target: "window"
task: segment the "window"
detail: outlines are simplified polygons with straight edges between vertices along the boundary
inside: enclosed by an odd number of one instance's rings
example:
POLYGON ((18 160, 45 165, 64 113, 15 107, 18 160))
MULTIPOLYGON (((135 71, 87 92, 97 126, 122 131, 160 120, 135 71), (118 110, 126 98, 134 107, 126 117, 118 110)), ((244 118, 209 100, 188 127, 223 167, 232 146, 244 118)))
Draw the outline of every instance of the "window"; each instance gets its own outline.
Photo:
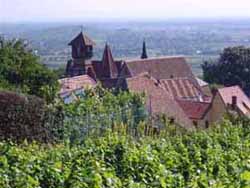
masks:
POLYGON ((206 120, 205 123, 205 128, 208 129, 209 127, 209 121, 206 120))

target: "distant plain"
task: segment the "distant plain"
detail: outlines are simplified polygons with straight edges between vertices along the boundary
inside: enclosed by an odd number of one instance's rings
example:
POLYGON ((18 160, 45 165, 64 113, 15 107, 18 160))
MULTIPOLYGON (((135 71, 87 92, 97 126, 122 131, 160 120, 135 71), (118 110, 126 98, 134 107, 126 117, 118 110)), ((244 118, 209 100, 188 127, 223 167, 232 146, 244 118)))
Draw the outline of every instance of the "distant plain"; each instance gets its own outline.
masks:
POLYGON ((116 59, 122 59, 139 58, 141 53, 142 41, 145 40, 147 44, 148 57, 161 56, 168 56, 177 55, 186 56, 188 61, 196 75, 202 74, 201 67, 201 63, 205 60, 216 59, 224 48, 230 46, 240 46, 238 45, 250 46, 250 21, 244 20, 204 20, 188 21, 183 21, 127 22, 113 22, 59 23, 0 23, 0 35, 8 39, 15 38, 21 38, 27 41, 34 52, 41 57, 41 62, 52 68, 64 67, 70 56, 70 49, 68 44, 72 38, 78 34, 81 30, 96 42, 94 54, 94 59, 100 59, 105 43, 109 43, 112 49, 113 54, 116 59))

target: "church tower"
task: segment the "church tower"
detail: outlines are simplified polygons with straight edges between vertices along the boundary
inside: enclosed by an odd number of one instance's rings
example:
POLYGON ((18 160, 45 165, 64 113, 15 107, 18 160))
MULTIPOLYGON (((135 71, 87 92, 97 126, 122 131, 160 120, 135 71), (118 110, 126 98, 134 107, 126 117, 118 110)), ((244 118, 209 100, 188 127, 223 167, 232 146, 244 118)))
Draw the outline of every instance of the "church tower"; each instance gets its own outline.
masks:
POLYGON ((92 58, 93 54, 93 47, 95 44, 89 37, 85 35, 81 32, 80 32, 77 37, 76 37, 68 44, 71 46, 72 50, 72 58, 75 59, 88 59, 92 58))
POLYGON ((141 59, 147 59, 148 58, 147 54, 146 45, 145 39, 143 42, 143 46, 142 51, 141 59))
POLYGON ((95 43, 87 36, 81 32, 67 45, 71 46, 72 51, 71 56, 72 56, 72 60, 68 61, 68 62, 66 70, 66 75, 71 76, 76 76, 80 75, 85 74, 86 70, 85 69, 85 65, 89 59, 90 60, 93 56, 93 48, 95 45, 95 43))
POLYGON ((103 54, 102 63, 103 75, 101 75, 105 78, 116 78, 118 75, 118 71, 117 66, 113 58, 111 50, 108 44, 106 43, 103 54))

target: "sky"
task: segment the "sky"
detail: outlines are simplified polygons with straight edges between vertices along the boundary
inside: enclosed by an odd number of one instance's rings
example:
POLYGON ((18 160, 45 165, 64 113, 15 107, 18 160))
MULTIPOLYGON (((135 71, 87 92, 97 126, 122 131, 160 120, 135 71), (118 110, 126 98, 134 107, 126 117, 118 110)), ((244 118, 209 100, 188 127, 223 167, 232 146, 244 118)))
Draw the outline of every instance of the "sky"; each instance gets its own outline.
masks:
POLYGON ((167 19, 190 18, 235 18, 250 17, 250 0, 0 0, 0 22, 19 22, 30 21, 34 22, 45 21, 77 21, 100 20, 122 19, 135 20, 160 19, 162 20, 167 19))

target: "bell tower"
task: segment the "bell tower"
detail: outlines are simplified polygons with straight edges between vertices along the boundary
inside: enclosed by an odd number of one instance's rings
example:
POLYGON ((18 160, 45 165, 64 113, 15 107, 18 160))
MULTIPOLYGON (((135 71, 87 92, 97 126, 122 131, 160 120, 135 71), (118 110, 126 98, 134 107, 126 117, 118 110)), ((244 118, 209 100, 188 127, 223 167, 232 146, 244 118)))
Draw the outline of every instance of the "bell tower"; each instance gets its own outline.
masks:
POLYGON ((87 36, 81 32, 67 45, 71 46, 72 51, 71 53, 72 59, 67 63, 66 74, 68 76, 76 76, 86 74, 86 67, 87 61, 91 59, 93 56, 93 48, 95 45, 95 43, 87 36))
POLYGON ((71 46, 72 50, 72 58, 75 59, 91 59, 93 55, 93 47, 95 44, 89 37, 85 35, 81 32, 68 44, 71 46))

